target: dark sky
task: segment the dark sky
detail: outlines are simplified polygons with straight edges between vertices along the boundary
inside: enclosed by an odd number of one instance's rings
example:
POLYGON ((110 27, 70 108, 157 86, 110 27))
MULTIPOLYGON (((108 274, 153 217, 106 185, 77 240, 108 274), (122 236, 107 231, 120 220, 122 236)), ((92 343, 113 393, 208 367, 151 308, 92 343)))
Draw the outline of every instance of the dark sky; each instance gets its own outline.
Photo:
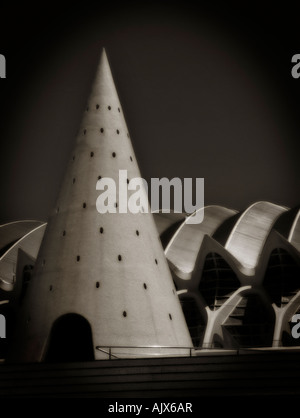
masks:
POLYGON ((27 3, 16 8, 1 5, 0 53, 5 55, 7 63, 7 79, 0 79, 0 135, 1 143, 0 166, 0 188, 1 192, 0 223, 21 219, 46 219, 55 201, 66 163, 72 148, 102 47, 106 49, 143 177, 150 181, 150 177, 205 177, 205 204, 218 204, 237 209, 243 209, 256 200, 266 200, 292 207, 300 203, 299 191, 300 167, 299 161, 300 95, 300 79, 292 79, 291 72, 293 55, 300 52, 299 10, 284 7, 268 9, 245 6, 239 8, 214 4, 212 8, 202 6, 202 2, 100 2, 92 3, 70 4, 68 8, 48 3, 40 9, 27 3))

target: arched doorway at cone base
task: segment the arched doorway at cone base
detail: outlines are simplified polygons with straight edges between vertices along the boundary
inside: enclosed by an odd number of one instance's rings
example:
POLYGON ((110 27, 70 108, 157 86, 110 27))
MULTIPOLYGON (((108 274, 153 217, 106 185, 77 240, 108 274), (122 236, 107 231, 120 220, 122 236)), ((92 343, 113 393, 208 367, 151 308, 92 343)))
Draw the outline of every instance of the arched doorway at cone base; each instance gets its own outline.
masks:
POLYGON ((61 316, 55 321, 52 327, 46 353, 44 360, 46 362, 66 362, 89 361, 94 361, 94 356, 93 341, 91 327, 88 321, 81 315, 73 313, 69 313, 61 316))

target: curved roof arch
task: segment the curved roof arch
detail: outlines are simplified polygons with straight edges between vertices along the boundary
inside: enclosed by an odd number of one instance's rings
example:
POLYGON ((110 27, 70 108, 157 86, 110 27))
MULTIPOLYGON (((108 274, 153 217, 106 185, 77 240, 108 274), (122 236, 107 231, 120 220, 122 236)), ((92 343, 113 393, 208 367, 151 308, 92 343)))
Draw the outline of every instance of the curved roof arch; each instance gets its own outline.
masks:
POLYGON ((8 248, 10 244, 11 245, 37 227, 43 224, 43 222, 35 220, 19 220, 21 221, 16 221, 0 225, 0 255, 4 253, 8 248))
POLYGON ((0 288, 4 290, 11 291, 14 285, 14 279, 19 249, 21 249, 33 258, 36 258, 38 253, 45 230, 47 224, 45 223, 38 226, 30 231, 22 237, 4 253, 0 259, 0 288))
POLYGON ((237 213, 235 210, 230 209, 220 206, 211 205, 197 210, 197 212, 204 211, 204 217, 202 222, 198 224, 194 224, 188 223, 189 217, 183 222, 176 232, 167 246, 165 252, 165 254, 170 264, 177 275, 181 278, 186 280, 190 278, 194 269, 197 257, 201 247, 204 236, 207 235, 211 236, 220 225, 224 221, 237 213))
POLYGON ((288 210, 286 207, 267 202, 261 201, 262 202, 257 202, 248 207, 248 209, 242 213, 231 232, 225 244, 225 249, 237 259, 242 265, 242 266, 250 271, 256 267, 259 261, 261 253, 267 238, 275 222, 281 214, 288 210))
POLYGON ((184 221, 187 215, 184 213, 176 213, 173 211, 168 212, 170 213, 165 213, 161 210, 157 210, 152 212, 153 217, 158 231, 159 235, 161 235, 174 225, 176 225, 176 224, 184 221))
POLYGON ((288 237, 288 241, 300 252, 300 208, 295 218, 288 237))

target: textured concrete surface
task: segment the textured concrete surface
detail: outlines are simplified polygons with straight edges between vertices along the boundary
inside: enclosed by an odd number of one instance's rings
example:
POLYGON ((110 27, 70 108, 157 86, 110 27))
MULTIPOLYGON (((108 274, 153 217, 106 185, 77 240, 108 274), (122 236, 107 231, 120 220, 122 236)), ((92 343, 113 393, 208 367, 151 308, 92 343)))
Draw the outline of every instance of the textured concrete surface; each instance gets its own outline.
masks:
POLYGON ((96 201, 100 192, 95 189, 99 176, 113 178, 118 185, 119 170, 127 170, 129 178, 141 177, 120 102, 114 84, 105 51, 103 51, 100 62, 79 130, 75 147, 70 159, 55 208, 51 214, 35 266, 34 275, 30 283, 27 294, 18 314, 16 337, 12 345, 11 359, 22 361, 42 361, 45 357, 52 327, 56 320, 66 314, 73 313, 80 315, 86 319, 91 328, 94 357, 98 359, 108 357, 94 347, 99 346, 142 346, 155 345, 189 347, 192 343, 154 221, 151 213, 101 214, 96 210, 96 201))

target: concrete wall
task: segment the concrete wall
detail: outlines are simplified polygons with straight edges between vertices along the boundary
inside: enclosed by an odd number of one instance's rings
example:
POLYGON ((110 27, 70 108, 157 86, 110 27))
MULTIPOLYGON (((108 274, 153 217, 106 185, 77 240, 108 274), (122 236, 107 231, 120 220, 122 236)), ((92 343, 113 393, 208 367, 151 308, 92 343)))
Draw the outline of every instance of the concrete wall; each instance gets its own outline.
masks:
MULTIPOLYGON (((18 314, 19 319, 15 339, 12 344, 11 361, 41 361, 45 358, 53 324, 63 315, 73 313, 83 316, 91 326, 95 359, 108 357, 94 347, 99 346, 172 346, 185 347, 191 345, 191 340, 151 213, 99 213, 96 208, 96 201, 100 193, 95 189, 99 176, 113 178, 118 185, 119 170, 127 170, 129 179, 141 177, 118 96, 114 84, 105 52, 103 51, 93 86, 79 130, 75 147, 70 159, 55 208, 51 213, 25 301, 18 314)), ((139 355, 140 350, 130 350, 126 355, 139 355)), ((115 203, 119 203, 118 192, 115 203)), ((151 356, 156 354, 150 349, 151 356)), ((70 346, 70 351, 77 348, 70 346)))

